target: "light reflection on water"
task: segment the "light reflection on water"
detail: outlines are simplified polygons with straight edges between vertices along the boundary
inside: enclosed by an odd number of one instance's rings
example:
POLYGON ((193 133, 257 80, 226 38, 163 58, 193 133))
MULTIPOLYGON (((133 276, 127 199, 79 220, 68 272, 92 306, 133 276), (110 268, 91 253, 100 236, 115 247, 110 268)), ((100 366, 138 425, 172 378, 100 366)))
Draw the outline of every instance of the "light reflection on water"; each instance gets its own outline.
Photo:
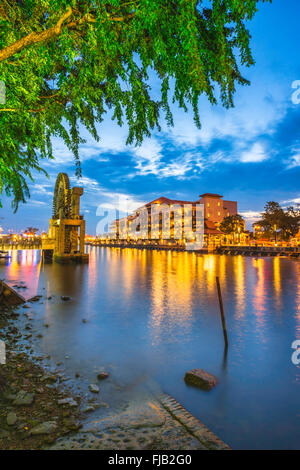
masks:
MULTIPOLYGON (((90 252, 90 264, 81 266, 42 265, 39 251, 11 252, 12 258, 0 265, 0 277, 12 282, 25 281, 28 287, 27 298, 39 293, 44 294, 43 304, 33 306, 35 327, 40 329, 45 322, 50 324, 41 341, 42 352, 51 355, 55 361, 63 361, 71 375, 77 370, 86 381, 92 380, 99 365, 109 369, 113 378, 132 394, 137 384, 155 380, 165 392, 172 395, 234 448, 300 448, 299 369, 291 363, 291 343, 300 337, 300 262, 287 259, 233 257, 157 251, 144 251, 129 249, 92 248, 90 252), (219 376, 219 384, 213 391, 206 393, 186 386, 183 380, 185 371, 195 367, 203 368, 219 376), (230 344, 227 358, 223 358, 223 339, 215 283, 215 276, 219 276, 222 289, 230 344), (72 296, 72 302, 64 303, 60 299, 61 294, 72 296), (83 318, 89 321, 85 324, 81 323, 83 318), (71 358, 64 361, 66 354, 71 358)), ((105 399, 117 402, 121 392, 103 385, 105 399)))

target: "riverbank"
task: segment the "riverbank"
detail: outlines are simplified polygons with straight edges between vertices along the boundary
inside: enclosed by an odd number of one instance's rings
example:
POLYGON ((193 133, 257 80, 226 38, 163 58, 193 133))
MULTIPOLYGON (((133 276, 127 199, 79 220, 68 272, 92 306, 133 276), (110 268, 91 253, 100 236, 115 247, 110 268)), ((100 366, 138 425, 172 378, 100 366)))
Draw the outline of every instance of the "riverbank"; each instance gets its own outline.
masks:
POLYGON ((20 313, 14 309, 1 306, 0 321, 0 339, 6 343, 6 364, 0 366, 0 448, 3 450, 40 449, 54 442, 59 437, 78 430, 81 426, 82 413, 80 409, 81 397, 73 394, 62 385, 62 378, 57 374, 48 372, 41 364, 44 358, 34 356, 30 343, 30 327, 22 333, 14 324, 20 313), (28 353, 20 351, 17 345, 21 340, 28 353))
POLYGON ((109 243, 94 242, 86 244, 93 247, 104 247, 125 249, 127 248, 141 250, 160 251, 183 252, 196 253, 197 255, 214 254, 230 255, 233 256, 238 255, 254 257, 269 257, 283 256, 295 259, 300 259, 300 247, 288 247, 250 246, 227 245, 229 246, 204 247, 201 249, 194 249, 196 250, 187 249, 183 246, 171 245, 149 244, 129 243, 121 243, 115 242, 109 243))
MULTIPOLYGON (((113 410, 108 414, 93 416, 93 412, 101 406, 96 398, 76 393, 75 388, 65 386, 65 376, 56 370, 51 371, 44 366, 42 356, 36 356, 31 341, 32 337, 29 314, 24 306, 16 309, 1 306, 0 321, 0 339, 6 343, 6 364, 0 366, 0 450, 17 450, 58 449, 137 450, 147 449, 152 450, 191 450, 228 449, 225 444, 199 421, 194 418, 171 397, 162 395, 156 396, 145 389, 135 400, 124 403, 121 410, 113 410), (25 316, 28 320, 23 329, 16 326, 20 316, 25 316)), ((96 385, 94 392, 97 397, 100 390, 96 385)))

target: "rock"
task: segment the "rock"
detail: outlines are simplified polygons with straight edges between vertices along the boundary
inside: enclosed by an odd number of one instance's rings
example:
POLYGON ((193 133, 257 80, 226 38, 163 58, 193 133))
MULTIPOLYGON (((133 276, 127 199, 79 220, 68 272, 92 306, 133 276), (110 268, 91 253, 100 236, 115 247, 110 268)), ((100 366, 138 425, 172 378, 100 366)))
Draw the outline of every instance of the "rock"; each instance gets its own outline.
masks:
POLYGON ((10 414, 9 412, 6 419, 7 423, 8 426, 12 426, 16 424, 17 420, 17 416, 14 412, 10 412, 10 414))
POLYGON ((28 406, 32 404, 34 400, 35 395, 32 393, 27 393, 24 391, 20 391, 16 396, 15 400, 13 401, 13 405, 20 406, 28 406))
POLYGON ((35 302, 39 301, 42 297, 41 295, 37 295, 33 297, 29 299, 28 298, 28 302, 35 302))
POLYGON ((61 296, 61 300, 66 301, 70 301, 71 299, 71 297, 67 296, 61 296))
POLYGON ((98 380, 103 380, 109 377, 109 373, 105 372, 100 372, 97 376, 98 380))
POLYGON ((66 405, 72 407, 77 407, 78 405, 78 403, 70 397, 71 398, 66 398, 58 400, 58 405, 66 405))
POLYGON ((187 384, 193 385, 206 390, 211 390, 217 384, 218 380, 214 375, 210 374, 204 370, 202 369, 194 369, 185 373, 185 380, 187 384))
POLYGON ((70 430, 74 431, 78 431, 82 426, 82 424, 80 422, 76 421, 75 420, 71 418, 68 418, 64 420, 64 425, 70 430))
POLYGON ((57 382, 57 376, 53 375, 46 375, 40 378, 40 382, 46 382, 51 383, 53 384, 57 382))
POLYGON ((87 319, 82 319, 82 323, 87 323, 87 319))
POLYGON ((99 393, 100 390, 98 386, 94 384, 90 384, 89 386, 89 390, 93 393, 99 393))
POLYGON ((37 435, 50 434, 56 430, 57 429, 57 425, 55 421, 49 421, 40 424, 31 429, 30 434, 33 435, 37 435))
POLYGON ((5 430, 1 429, 0 430, 0 439, 7 439, 9 436, 9 432, 5 430))
POLYGON ((83 410, 83 412, 87 413, 90 412, 95 411, 95 407, 91 405, 87 405, 83 410))

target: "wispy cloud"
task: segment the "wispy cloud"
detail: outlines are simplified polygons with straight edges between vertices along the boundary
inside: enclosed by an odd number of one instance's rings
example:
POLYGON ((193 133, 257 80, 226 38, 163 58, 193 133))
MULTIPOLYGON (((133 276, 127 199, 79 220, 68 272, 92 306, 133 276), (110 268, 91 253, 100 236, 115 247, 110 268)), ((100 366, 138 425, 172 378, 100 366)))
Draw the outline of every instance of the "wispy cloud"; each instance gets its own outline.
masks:
POLYGON ((240 161, 244 163, 256 163, 261 162, 269 158, 269 157, 266 153, 264 147, 259 143, 255 143, 249 151, 244 151, 241 155, 240 161))
POLYGON ((253 211, 249 210, 250 211, 240 211, 240 213, 245 219, 247 223, 251 225, 253 223, 260 219, 261 215, 261 213, 257 211, 253 211))
POLYGON ((287 169, 292 169, 298 167, 300 167, 300 149, 298 149, 297 148, 296 153, 292 154, 287 162, 287 169))

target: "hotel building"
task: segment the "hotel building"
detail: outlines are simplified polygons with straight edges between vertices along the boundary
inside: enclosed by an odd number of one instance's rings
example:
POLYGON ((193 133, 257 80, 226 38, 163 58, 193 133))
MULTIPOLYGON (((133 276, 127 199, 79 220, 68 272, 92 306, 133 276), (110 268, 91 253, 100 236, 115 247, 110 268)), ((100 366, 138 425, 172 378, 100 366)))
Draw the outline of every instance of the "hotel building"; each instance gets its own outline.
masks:
MULTIPOLYGON (((203 193, 197 201, 175 200, 164 197, 160 197, 140 207, 129 216, 113 221, 110 227, 110 236, 105 235, 100 237, 103 240, 111 241, 116 240, 121 243, 140 244, 179 245, 184 247, 187 241, 191 242, 195 241, 195 233, 197 221, 199 204, 202 205, 204 212, 204 245, 214 247, 223 244, 231 243, 233 241, 232 236, 226 235, 219 230, 220 224, 225 217, 238 214, 237 201, 232 201, 224 200, 222 195, 211 193, 203 193), (184 223, 187 219, 184 217, 188 208, 189 212, 189 223, 184 223)), ((243 238, 245 234, 240 234, 243 238)))

